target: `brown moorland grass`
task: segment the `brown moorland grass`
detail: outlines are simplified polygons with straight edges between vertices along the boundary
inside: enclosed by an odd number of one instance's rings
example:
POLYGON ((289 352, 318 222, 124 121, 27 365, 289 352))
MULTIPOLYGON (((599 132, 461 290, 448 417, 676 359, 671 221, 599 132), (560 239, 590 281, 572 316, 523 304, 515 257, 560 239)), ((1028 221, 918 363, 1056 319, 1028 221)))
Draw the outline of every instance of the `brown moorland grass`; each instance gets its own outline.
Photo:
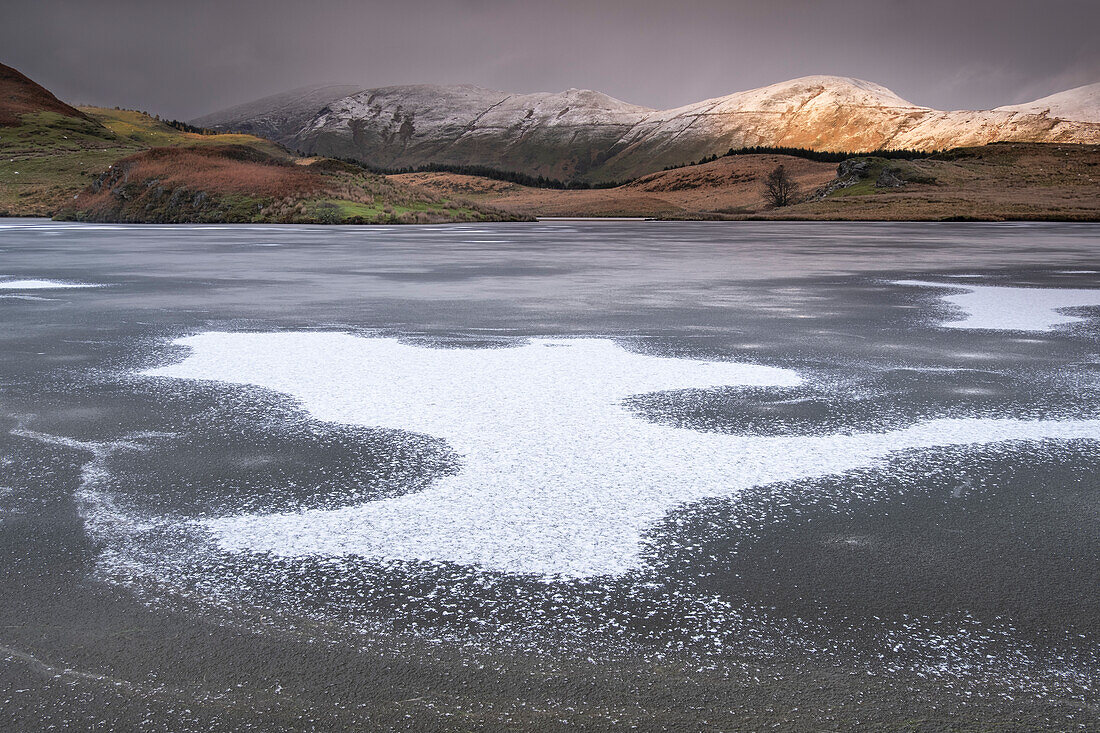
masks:
POLYGON ((303 196, 318 192, 324 187, 325 182, 320 173, 276 159, 249 147, 228 145, 196 148, 155 148, 121 159, 112 166, 112 173, 134 181, 155 181, 166 187, 184 186, 191 189, 220 194, 238 193, 259 196, 303 196))
POLYGON ((617 188, 572 190, 541 189, 471 176, 446 173, 413 173, 390 176, 396 181, 419 186, 440 194, 459 195, 508 211, 539 216, 625 216, 688 217, 707 212, 751 212, 762 205, 760 187, 764 177, 779 164, 784 164, 804 191, 811 191, 833 180, 836 165, 779 155, 745 155, 722 158, 709 163, 650 174, 617 188))
POLYGON ((1100 146, 1050 143, 996 143, 984 146, 957 149, 925 159, 906 161, 877 161, 874 177, 820 199, 812 194, 836 178, 837 166, 789 156, 763 155, 729 156, 710 163, 651 174, 616 188, 592 190, 551 190, 446 173, 416 173, 391 176, 399 182, 417 185, 436 193, 458 195, 507 211, 542 216, 641 216, 676 219, 725 219, 870 220, 895 221, 967 219, 984 220, 1049 220, 1100 221, 1100 146), (801 203, 778 209, 766 208, 760 182, 780 162, 791 172, 805 196, 801 203), (898 169, 909 182, 898 188, 876 187, 875 175, 883 167, 898 169))
POLYGON ((196 223, 229 222, 307 223, 435 223, 451 221, 476 221, 515 220, 512 216, 451 197, 445 198, 414 188, 399 185, 359 167, 332 160, 313 160, 307 165, 248 146, 234 145, 208 145, 201 147, 154 148, 119 160, 87 189, 75 196, 55 214, 60 218, 80 221, 196 223))

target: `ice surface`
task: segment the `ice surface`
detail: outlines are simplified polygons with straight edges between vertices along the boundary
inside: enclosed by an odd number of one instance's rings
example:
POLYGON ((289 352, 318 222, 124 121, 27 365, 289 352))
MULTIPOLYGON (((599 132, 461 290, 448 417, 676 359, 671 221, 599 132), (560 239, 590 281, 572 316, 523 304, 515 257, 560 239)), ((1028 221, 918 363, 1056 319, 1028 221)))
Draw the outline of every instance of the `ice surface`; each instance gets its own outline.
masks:
POLYGON ((439 478, 429 490, 342 509, 225 517, 202 522, 223 549, 288 556, 327 555, 456 562, 509 572, 564 577, 618 575, 640 567, 644 533, 677 505, 709 497, 733 495, 750 486, 846 471, 902 449, 1014 440, 1100 438, 1100 421, 934 420, 891 433, 799 437, 753 437, 701 432, 649 423, 620 405, 630 395, 664 390, 732 385, 791 387, 802 379, 790 370, 743 363, 684 360, 633 353, 606 339, 539 339, 511 349, 451 349, 411 346, 394 340, 335 333, 206 333, 176 341, 191 348, 191 355, 179 364, 146 371, 148 375, 257 385, 295 396, 315 417, 334 422, 401 429, 445 438, 462 458, 459 472, 439 478))
POLYGON ((1061 309, 1075 307, 1100 306, 1100 289, 1027 288, 929 282, 916 280, 899 280, 892 284, 958 290, 965 292, 941 296, 941 299, 963 310, 966 314, 965 318, 940 324, 949 328, 1027 331, 1048 331, 1056 326, 1083 321, 1083 318, 1057 313, 1061 309))
POLYGON ((40 279, 24 279, 20 280, 14 280, 0 281, 0 290, 34 290, 57 289, 88 288, 102 287, 100 285, 84 283, 59 281, 40 279))

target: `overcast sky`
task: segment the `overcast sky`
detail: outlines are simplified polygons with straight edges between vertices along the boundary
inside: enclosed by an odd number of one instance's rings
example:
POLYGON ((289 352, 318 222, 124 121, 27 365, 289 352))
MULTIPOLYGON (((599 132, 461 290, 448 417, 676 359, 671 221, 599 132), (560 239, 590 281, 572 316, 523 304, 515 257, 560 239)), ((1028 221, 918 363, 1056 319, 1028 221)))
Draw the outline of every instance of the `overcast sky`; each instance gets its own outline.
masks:
POLYGON ((182 120, 293 87, 328 82, 380 86, 408 83, 471 83, 513 92, 556 91, 571 87, 594 88, 635 104, 666 108, 809 74, 848 75, 881 83, 912 102, 940 108, 983 108, 1025 101, 1078 85, 1100 81, 1100 0, 677 0, 540 0, 532 3, 501 0, 173 0, 0 0, 0 62, 15 66, 68 102, 135 107, 182 120))

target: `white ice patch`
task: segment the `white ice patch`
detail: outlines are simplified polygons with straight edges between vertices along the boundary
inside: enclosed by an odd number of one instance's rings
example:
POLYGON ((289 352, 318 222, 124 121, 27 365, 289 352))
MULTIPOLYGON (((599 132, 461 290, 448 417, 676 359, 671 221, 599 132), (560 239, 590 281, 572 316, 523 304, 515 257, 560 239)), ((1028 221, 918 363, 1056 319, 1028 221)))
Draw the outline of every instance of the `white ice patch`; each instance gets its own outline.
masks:
POLYGON ((101 285, 76 282, 60 281, 41 279, 22 279, 20 280, 0 280, 0 290, 37 290, 58 289, 91 288, 102 287, 101 285))
POLYGON ((604 339, 539 339, 517 348, 478 350, 416 347, 391 340, 330 333, 208 333, 176 341, 193 351, 182 363, 145 372, 150 375, 257 385, 295 396, 317 418, 333 422, 401 429, 445 438, 462 458, 458 473, 438 479, 429 490, 342 509, 225 517, 201 523, 224 550, 293 556, 322 555, 453 562, 509 572, 565 577, 619 575, 642 565, 643 535, 675 506, 709 497, 729 496, 751 486, 843 472, 903 449, 1015 440, 1100 438, 1100 421, 936 420, 891 433, 810 437, 754 437, 701 432, 649 423, 621 406, 629 395, 666 390, 734 385, 791 387, 802 381, 793 371, 750 364, 675 359, 632 353, 604 339))
POLYGON ((1032 288, 951 284, 912 280, 892 281, 896 285, 961 290, 965 292, 939 297, 967 313, 964 319, 941 323, 946 328, 1026 331, 1048 331, 1059 325, 1079 322, 1086 319, 1059 313, 1060 309, 1075 307, 1100 306, 1100 289, 1032 288))

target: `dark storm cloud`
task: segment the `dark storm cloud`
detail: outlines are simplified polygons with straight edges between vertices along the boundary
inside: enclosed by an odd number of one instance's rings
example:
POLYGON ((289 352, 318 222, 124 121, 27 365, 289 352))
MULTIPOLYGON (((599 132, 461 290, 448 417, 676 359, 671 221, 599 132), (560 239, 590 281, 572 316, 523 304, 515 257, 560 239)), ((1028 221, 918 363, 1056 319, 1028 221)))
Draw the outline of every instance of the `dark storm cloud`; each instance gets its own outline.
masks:
POLYGON ((1100 4, 1094 0, 851 0, 843 2, 800 0, 680 0, 676 2, 589 0, 510 2, 502 0, 389 0, 374 2, 339 0, 189 0, 167 3, 126 0, 0 0, 0 61, 17 67, 68 101, 137 107, 184 119, 242 101, 307 84, 333 82, 376 86, 414 82, 470 83, 513 91, 559 90, 570 87, 594 88, 639 105, 669 107, 808 74, 845 74, 881 83, 913 102, 941 108, 982 108, 1027 100, 1100 79, 1100 4))

